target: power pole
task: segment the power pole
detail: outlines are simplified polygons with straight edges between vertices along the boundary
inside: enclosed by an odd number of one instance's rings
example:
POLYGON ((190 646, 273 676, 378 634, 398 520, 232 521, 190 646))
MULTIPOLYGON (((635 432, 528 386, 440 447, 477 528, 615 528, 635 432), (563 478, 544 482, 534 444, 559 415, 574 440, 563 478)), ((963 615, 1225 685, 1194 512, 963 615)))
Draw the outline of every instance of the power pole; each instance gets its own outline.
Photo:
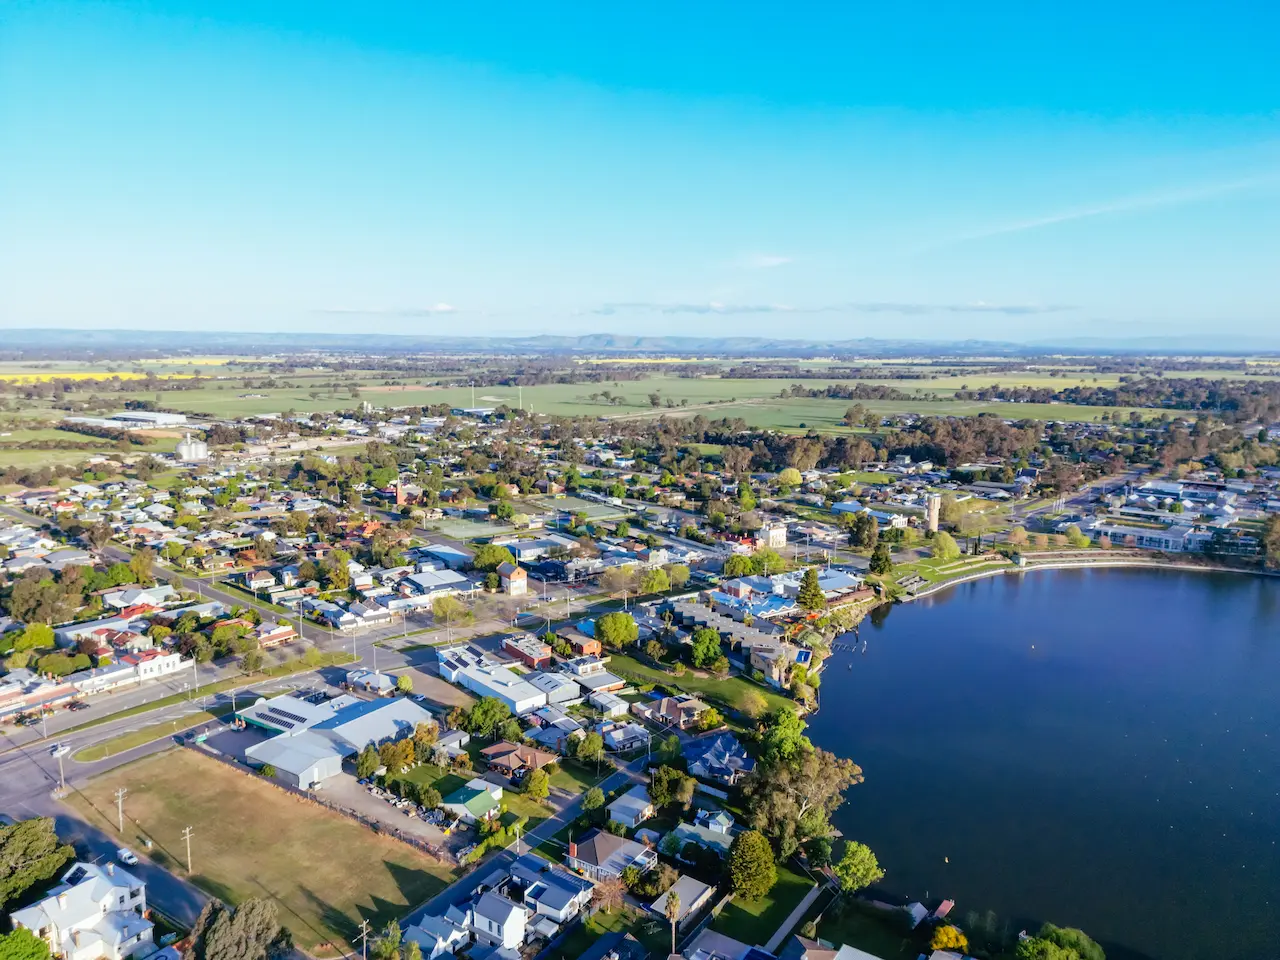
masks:
POLYGON ((63 752, 59 751, 58 755, 60 791, 65 793, 65 782, 63 762, 63 752))
POLYGON ((191 844, 192 830, 192 826, 188 826, 183 830, 182 837, 186 844, 186 848, 188 867, 188 875, 192 874, 191 844))
POLYGON ((360 929, 360 938, 362 946, 362 957, 367 960, 367 942, 369 931, 369 920, 361 920, 360 929))
POLYGON ((123 802, 127 794, 127 788, 121 787, 114 793, 117 801, 118 821, 118 829, 123 837, 123 802))

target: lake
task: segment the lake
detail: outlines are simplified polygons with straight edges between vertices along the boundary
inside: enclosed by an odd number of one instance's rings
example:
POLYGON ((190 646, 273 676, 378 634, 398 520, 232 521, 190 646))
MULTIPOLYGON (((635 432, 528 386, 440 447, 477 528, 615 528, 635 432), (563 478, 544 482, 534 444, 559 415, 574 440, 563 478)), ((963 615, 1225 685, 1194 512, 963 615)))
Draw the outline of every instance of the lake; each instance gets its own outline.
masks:
POLYGON ((888 611, 881 622, 860 627, 866 651, 835 653, 823 677, 821 710, 811 719, 811 740, 861 764, 867 782, 853 788, 833 820, 846 835, 872 846, 886 871, 885 889, 913 897, 953 897, 961 923, 967 911, 995 911, 1017 928, 1042 920, 1081 927, 1109 948, 1109 954, 1177 960, 1248 960, 1274 952, 1280 878, 1280 581, 1257 577, 1136 569, 1035 572, 976 581, 888 611))

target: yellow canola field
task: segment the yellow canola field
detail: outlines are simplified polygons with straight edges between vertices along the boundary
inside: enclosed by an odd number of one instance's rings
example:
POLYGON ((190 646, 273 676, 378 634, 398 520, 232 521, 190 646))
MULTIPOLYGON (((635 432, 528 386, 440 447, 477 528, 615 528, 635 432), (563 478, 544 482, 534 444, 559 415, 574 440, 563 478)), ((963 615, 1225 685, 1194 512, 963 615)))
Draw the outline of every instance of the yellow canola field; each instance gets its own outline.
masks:
POLYGON ((54 380, 71 380, 76 381, 116 379, 121 380, 144 380, 150 377, 156 379, 192 379, 197 376, 193 374, 154 374, 150 375, 131 371, 108 372, 70 371, 62 372, 52 371, 37 373, 0 373, 0 379, 6 382, 19 384, 48 382, 54 380))

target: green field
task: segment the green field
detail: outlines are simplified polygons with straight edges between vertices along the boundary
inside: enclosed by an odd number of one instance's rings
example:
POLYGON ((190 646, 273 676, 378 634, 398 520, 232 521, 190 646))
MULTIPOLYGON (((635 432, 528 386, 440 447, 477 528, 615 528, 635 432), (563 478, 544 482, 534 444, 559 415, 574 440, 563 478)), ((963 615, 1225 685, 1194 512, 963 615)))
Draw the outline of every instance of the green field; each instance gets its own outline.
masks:
POLYGON ((193 882, 211 894, 233 904, 253 896, 273 899, 299 946, 315 957, 332 957, 356 948, 360 920, 367 919, 376 931, 444 888, 455 876, 443 863, 328 810, 299 800, 260 779, 187 749, 175 749, 146 758, 92 781, 70 795, 67 802, 84 820, 138 850, 143 836, 155 843, 150 857, 181 876, 187 871, 182 830, 192 826, 193 882), (114 791, 123 785, 128 792, 124 835, 117 831, 114 791))

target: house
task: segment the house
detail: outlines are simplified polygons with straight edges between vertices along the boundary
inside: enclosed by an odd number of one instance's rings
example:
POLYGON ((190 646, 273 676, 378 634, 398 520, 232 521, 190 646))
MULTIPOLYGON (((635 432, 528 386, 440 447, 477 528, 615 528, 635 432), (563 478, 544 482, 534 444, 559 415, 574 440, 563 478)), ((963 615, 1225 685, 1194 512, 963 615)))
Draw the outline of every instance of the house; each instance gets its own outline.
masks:
POLYGON ((620 697, 613 693, 600 691, 591 693, 588 698, 588 703, 598 709, 604 717, 611 719, 626 715, 628 708, 628 703, 620 697))
MULTIPOLYGON (((882 960, 877 956, 850 946, 830 944, 811 940, 797 935, 793 937, 779 955, 779 960, 882 960)), ((931 954, 930 960, 940 960, 946 959, 962 960, 960 955, 943 951, 936 951, 931 954)))
POLYGON ((616 931, 599 937, 577 960, 649 960, 650 952, 633 934, 616 931))
POLYGON ((674 727, 684 730, 697 726, 701 716, 710 708, 707 704, 691 696, 681 695, 644 703, 632 703, 631 708, 632 712, 642 719, 663 727, 674 727))
POLYGON ((421 918, 418 923, 408 926, 403 933, 403 940, 417 942, 424 960, 433 960, 443 956, 450 957, 469 942, 470 936, 467 927, 446 917, 427 915, 421 918))
POLYGON ((565 864, 595 882, 608 878, 618 878, 627 867, 634 866, 643 873, 655 866, 658 860, 656 851, 638 842, 614 835, 597 828, 588 833, 581 841, 569 841, 565 864))
POLYGON ((683 753, 688 763, 688 773, 699 779, 717 782, 732 786, 755 768, 755 762, 732 733, 723 733, 713 737, 696 739, 686 744, 683 753))
POLYGON ((489 945, 512 950, 518 949, 524 940, 528 911, 522 906, 491 890, 479 895, 472 907, 471 929, 479 941, 489 945))
POLYGON ((522 903, 537 915, 548 917, 559 924, 569 921, 590 903, 593 887, 591 882, 549 862, 536 854, 529 853, 519 857, 511 867, 511 880, 522 888, 522 903))
POLYGON ((687 845, 692 843, 704 849, 713 851, 723 858, 728 854, 733 840, 729 835, 708 828, 681 822, 674 827, 660 842, 659 847, 665 853, 678 859, 683 859, 682 852, 687 845))
POLYGON ((569 637, 569 644, 575 656, 579 658, 588 657, 600 657, 603 652, 603 647, 599 639, 580 634, 569 637))
POLYGON ((502 645, 503 650, 530 668, 536 670, 542 670, 550 666, 552 659, 552 650, 545 642, 528 634, 512 634, 503 638, 502 645))
POLYGON ((481 749, 480 754, 485 760, 489 769, 512 779, 522 777, 528 773, 555 762, 559 759, 556 754, 507 741, 502 741, 481 749))
POLYGON ((626 682, 608 671, 606 659, 585 656, 575 658, 566 662, 564 667, 584 689, 588 694, 602 692, 615 692, 626 686, 626 682))
POLYGON ((345 677, 345 684, 349 689, 361 691, 381 696, 391 695, 395 692, 397 680, 394 676, 364 669, 357 669, 347 673, 345 677))
POLYGON ((67 960, 121 960, 139 953, 149 954, 154 951, 153 924, 146 918, 147 910, 145 884, 111 862, 100 864, 77 862, 62 876, 62 881, 47 897, 28 907, 13 911, 11 921, 15 929, 25 928, 47 943, 52 954, 67 960))
POLYGON ((608 818, 632 829, 655 814, 655 809, 644 784, 638 784, 616 799, 607 806, 608 818))
POLYGON ((533 726, 525 736, 540 746, 563 753, 567 752, 569 740, 572 736, 582 731, 583 724, 560 707, 555 705, 548 705, 527 716, 533 726))
POLYGON ((659 917, 669 921, 667 909, 670 898, 676 896, 678 905, 676 920, 677 932, 683 932, 689 922, 698 914, 711 898, 714 892, 713 887, 690 876, 680 875, 672 886, 649 906, 650 911, 659 917))
POLYGON ((596 727, 604 741, 605 749, 611 752, 627 752, 645 747, 650 743, 651 735, 646 728, 638 724, 630 722, 603 722, 596 727))
POLYGON ((246 587, 250 590, 255 592, 268 589, 270 587, 275 585, 277 581, 274 575, 266 570, 257 569, 249 572, 244 575, 244 580, 246 587))
POLYGON ((289 642, 297 638, 296 632, 292 624, 268 621, 264 621, 254 631, 260 646, 265 649, 289 642))
POLYGON ((698 811, 695 817, 695 825, 722 834, 729 835, 735 823, 734 817, 726 811, 704 809, 698 811))
POLYGON ((502 591, 512 596, 521 596, 526 595, 528 590, 527 573, 523 568, 508 562, 503 562, 496 568, 500 581, 502 591))
POLYGON ((502 787, 480 778, 474 778, 464 786, 454 791, 442 799, 441 808, 466 823, 473 823, 479 820, 488 819, 498 814, 503 791, 502 787))

